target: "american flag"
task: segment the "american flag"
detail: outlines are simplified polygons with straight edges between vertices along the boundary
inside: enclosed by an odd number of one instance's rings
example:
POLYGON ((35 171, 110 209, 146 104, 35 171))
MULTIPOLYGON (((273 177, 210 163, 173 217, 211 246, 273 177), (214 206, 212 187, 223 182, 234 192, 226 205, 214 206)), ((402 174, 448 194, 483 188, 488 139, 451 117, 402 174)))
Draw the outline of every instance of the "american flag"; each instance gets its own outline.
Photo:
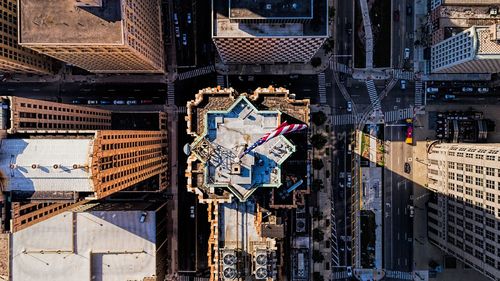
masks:
POLYGON ((257 147, 263 144, 273 138, 277 136, 282 135, 296 131, 302 130, 307 128, 307 125, 303 124, 291 124, 289 125, 285 120, 279 127, 268 133, 258 140, 252 145, 245 150, 239 157, 240 158, 241 158, 248 153, 257 147))

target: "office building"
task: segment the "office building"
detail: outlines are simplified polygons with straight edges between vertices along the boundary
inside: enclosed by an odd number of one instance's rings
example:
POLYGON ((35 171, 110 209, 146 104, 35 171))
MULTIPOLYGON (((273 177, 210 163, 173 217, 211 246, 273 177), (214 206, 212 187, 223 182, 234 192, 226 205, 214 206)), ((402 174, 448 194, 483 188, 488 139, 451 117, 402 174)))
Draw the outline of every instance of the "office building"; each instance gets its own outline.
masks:
POLYGON ((29 0, 19 0, 19 44, 23 46, 65 62, 95 73, 164 73, 164 48, 162 38, 160 0, 134 1, 90 0, 83 1, 67 0, 49 0, 45 1, 29 0))
POLYGON ((260 64, 287 63, 301 63, 308 62, 323 44, 328 36, 328 6, 326 0, 302 0, 285 2, 281 1, 261 1, 245 0, 241 1, 233 0, 212 0, 213 17, 212 21, 212 37, 219 54, 223 62, 229 64, 260 64))
POLYGON ((166 231, 167 217, 167 205, 163 203, 136 202, 89 203, 76 207, 69 211, 64 212, 33 226, 11 234, 10 249, 10 280, 38 280, 42 278, 53 281, 88 280, 126 280, 159 281, 165 281, 168 238, 166 231))
POLYGON ((474 26, 459 33, 433 46, 431 50, 431 72, 436 73, 496 73, 500 72, 500 24, 496 24, 489 26, 474 26))
POLYGON ((452 6, 456 5, 457 6, 471 6, 492 5, 497 5, 499 1, 495 0, 431 0, 430 2, 432 10, 438 8, 438 7, 447 5, 452 6))
POLYGON ((0 21, 1 26, 0 31, 0 72, 19 73, 50 74, 52 65, 50 58, 39 54, 29 49, 21 47, 18 43, 17 8, 17 0, 5 0, 0 7, 1 16, 0 21))
POLYGON ((428 239, 445 252, 457 258, 493 280, 497 280, 500 275, 500 258, 498 254, 500 239, 500 144, 462 144, 438 143, 429 148, 428 161, 428 187, 433 193, 428 204, 428 239))
POLYGON ((285 136, 279 135, 264 142, 246 154, 242 152, 266 134, 287 120, 289 124, 300 123, 309 124, 309 100, 297 100, 286 89, 269 87, 264 89, 259 88, 250 94, 244 93, 240 94, 232 89, 210 88, 200 90, 193 101, 187 102, 187 132, 195 139, 185 150, 188 156, 186 173, 188 190, 196 194, 199 202, 207 204, 211 231, 208 244, 208 265, 211 271, 211 280, 276 280, 284 274, 283 259, 279 257, 285 253, 279 250, 285 247, 286 228, 276 209, 281 207, 293 208, 304 204, 303 196, 309 193, 308 167, 307 138, 306 131, 285 136), (286 168, 287 162, 292 159, 301 165, 286 168), (269 200, 269 195, 278 199, 269 200))

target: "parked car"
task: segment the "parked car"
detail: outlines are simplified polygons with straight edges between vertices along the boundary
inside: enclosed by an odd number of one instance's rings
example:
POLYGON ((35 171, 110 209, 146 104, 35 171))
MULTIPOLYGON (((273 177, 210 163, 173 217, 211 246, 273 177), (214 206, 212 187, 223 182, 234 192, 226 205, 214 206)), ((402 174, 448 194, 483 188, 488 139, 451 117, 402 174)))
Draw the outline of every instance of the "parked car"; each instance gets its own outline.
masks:
POLYGON ((190 206, 190 217, 194 219, 195 217, 195 206, 190 206))
POLYGON ((95 105, 99 103, 99 101, 97 100, 89 100, 88 99, 87 104, 91 105, 95 105))
POLYGON ((404 59, 409 59, 410 57, 410 50, 409 48, 405 48, 404 51, 404 59))
POLYGON ((411 5, 407 5, 406 12, 407 15, 412 15, 412 6, 411 5))
POLYGON ((409 163, 407 161, 404 165, 404 172, 409 174, 411 171, 411 167, 409 163))
POLYGON ((401 90, 405 90, 406 88, 406 84, 407 86, 406 80, 401 80, 400 82, 400 86, 401 90))
POLYGON ((478 93, 483 93, 481 94, 486 93, 490 92, 489 91, 489 88, 485 87, 481 87, 477 89, 478 93))
POLYGON ((351 112, 352 110, 352 102, 351 101, 347 101, 347 108, 346 108, 348 112, 351 112))
POLYGON ((187 46, 187 36, 184 32, 184 34, 182 34, 182 44, 185 46, 187 46))
POLYGON ((100 103, 102 105, 107 105, 111 104, 111 101, 107 100, 100 100, 99 104, 100 103))
POLYGON ((177 25, 175 28, 175 36, 178 38, 180 38, 180 29, 177 25))
POLYGON ((462 92, 473 92, 474 91, 472 87, 462 87, 462 92))
POLYGON ((115 100, 114 99, 113 104, 118 105, 124 105, 126 102, 123 100, 115 100))
POLYGON ((453 100, 457 97, 454 95, 450 94, 446 94, 444 97, 445 100, 453 100))
POLYGON ((136 100, 127 100, 126 103, 128 105, 137 105, 138 103, 138 101, 136 100))
POLYGON ((140 223, 144 223, 147 217, 147 215, 148 213, 144 211, 141 213, 140 220, 139 219, 140 223))
POLYGON ((348 278, 349 277, 353 276, 352 275, 352 267, 351 266, 347 266, 346 270, 348 278))
POLYGON ((345 29, 346 27, 346 31, 348 35, 351 35, 352 33, 352 23, 348 22, 350 23, 347 23, 345 29))
POLYGON ((393 15, 393 19, 395 22, 399 22, 400 18, 400 14, 399 10, 394 10, 393 15))
POLYGON ((178 23, 179 25, 177 13, 174 13, 173 15, 174 23, 177 27, 178 23))
POLYGON ((152 104, 153 102, 153 100, 148 100, 150 99, 146 100, 141 100, 140 103, 143 104, 152 104))
POLYGON ((429 87, 426 89, 427 93, 437 93, 439 92, 439 88, 433 87, 429 87))
POLYGON ((410 206, 412 205, 408 206, 409 208, 409 214, 412 219, 414 216, 414 206, 410 206))
POLYGON ((187 13, 187 23, 190 24, 192 23, 191 13, 187 13))
POLYGON ((347 179, 346 188, 350 188, 352 184, 351 175, 349 172, 347 175, 347 179))
POLYGON ((74 100, 72 100, 72 104, 82 104, 83 103, 82 100, 76 99, 74 100))

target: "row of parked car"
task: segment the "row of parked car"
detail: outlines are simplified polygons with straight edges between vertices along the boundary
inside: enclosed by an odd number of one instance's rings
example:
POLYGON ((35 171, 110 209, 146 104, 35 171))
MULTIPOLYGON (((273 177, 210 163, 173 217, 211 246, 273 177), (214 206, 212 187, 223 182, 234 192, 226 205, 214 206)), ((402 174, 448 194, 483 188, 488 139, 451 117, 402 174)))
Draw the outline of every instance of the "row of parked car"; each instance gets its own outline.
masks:
POLYGON ((153 100, 86 100, 76 99, 71 102, 74 104, 78 104, 99 105, 112 105, 110 104, 119 105, 128 105, 149 104, 153 104, 153 100))
MULTIPOLYGON (((490 89, 487 87, 478 87, 475 92, 473 87, 466 86, 461 88, 461 92, 465 93, 469 93, 478 92, 476 93, 484 94, 489 93, 490 89)), ((426 91, 426 92, 430 94, 434 94, 439 93, 439 88, 435 87, 428 87, 426 91)))

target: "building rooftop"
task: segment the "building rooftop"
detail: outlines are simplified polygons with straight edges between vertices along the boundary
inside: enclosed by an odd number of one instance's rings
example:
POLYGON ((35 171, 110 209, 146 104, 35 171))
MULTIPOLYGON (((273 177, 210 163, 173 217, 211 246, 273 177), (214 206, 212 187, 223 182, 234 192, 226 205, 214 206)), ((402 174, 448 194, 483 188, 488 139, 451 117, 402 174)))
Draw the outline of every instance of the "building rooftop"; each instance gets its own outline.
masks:
POLYGON ((205 184, 209 187, 228 187, 234 195, 244 202, 258 187, 279 187, 281 183, 281 174, 280 165, 295 151, 295 147, 283 136, 276 137, 259 146, 249 153, 245 155, 240 159, 239 155, 244 151, 246 147, 250 146, 267 133, 279 126, 280 122, 280 111, 260 111, 244 96, 240 96, 231 107, 223 111, 208 111, 205 120, 205 133, 193 143, 192 147, 207 146, 208 158, 204 156, 199 149, 193 149, 200 159, 206 158, 205 176, 205 184))
POLYGON ((82 212, 66 212, 12 234, 12 280, 35 280, 43 276, 48 280, 60 281, 83 280, 143 280, 156 275, 156 212, 148 212, 143 224, 140 220, 143 211, 91 211, 82 212))
POLYGON ((93 147, 93 141, 91 138, 85 139, 55 139, 3 139, 0 143, 0 170, 7 178, 8 183, 7 191, 60 191, 93 192, 93 185, 89 170, 85 168, 91 166, 91 155, 93 147))
POLYGON ((19 40, 20 44, 40 44, 51 43, 74 44, 122 44, 123 25, 121 14, 121 0, 102 0, 102 6, 77 6, 78 2, 74 0, 19 0, 19 40))
POLYGON ((229 0, 230 18, 233 19, 255 19, 278 18, 285 18, 289 19, 296 18, 312 18, 313 14, 313 4, 314 0, 229 0))

